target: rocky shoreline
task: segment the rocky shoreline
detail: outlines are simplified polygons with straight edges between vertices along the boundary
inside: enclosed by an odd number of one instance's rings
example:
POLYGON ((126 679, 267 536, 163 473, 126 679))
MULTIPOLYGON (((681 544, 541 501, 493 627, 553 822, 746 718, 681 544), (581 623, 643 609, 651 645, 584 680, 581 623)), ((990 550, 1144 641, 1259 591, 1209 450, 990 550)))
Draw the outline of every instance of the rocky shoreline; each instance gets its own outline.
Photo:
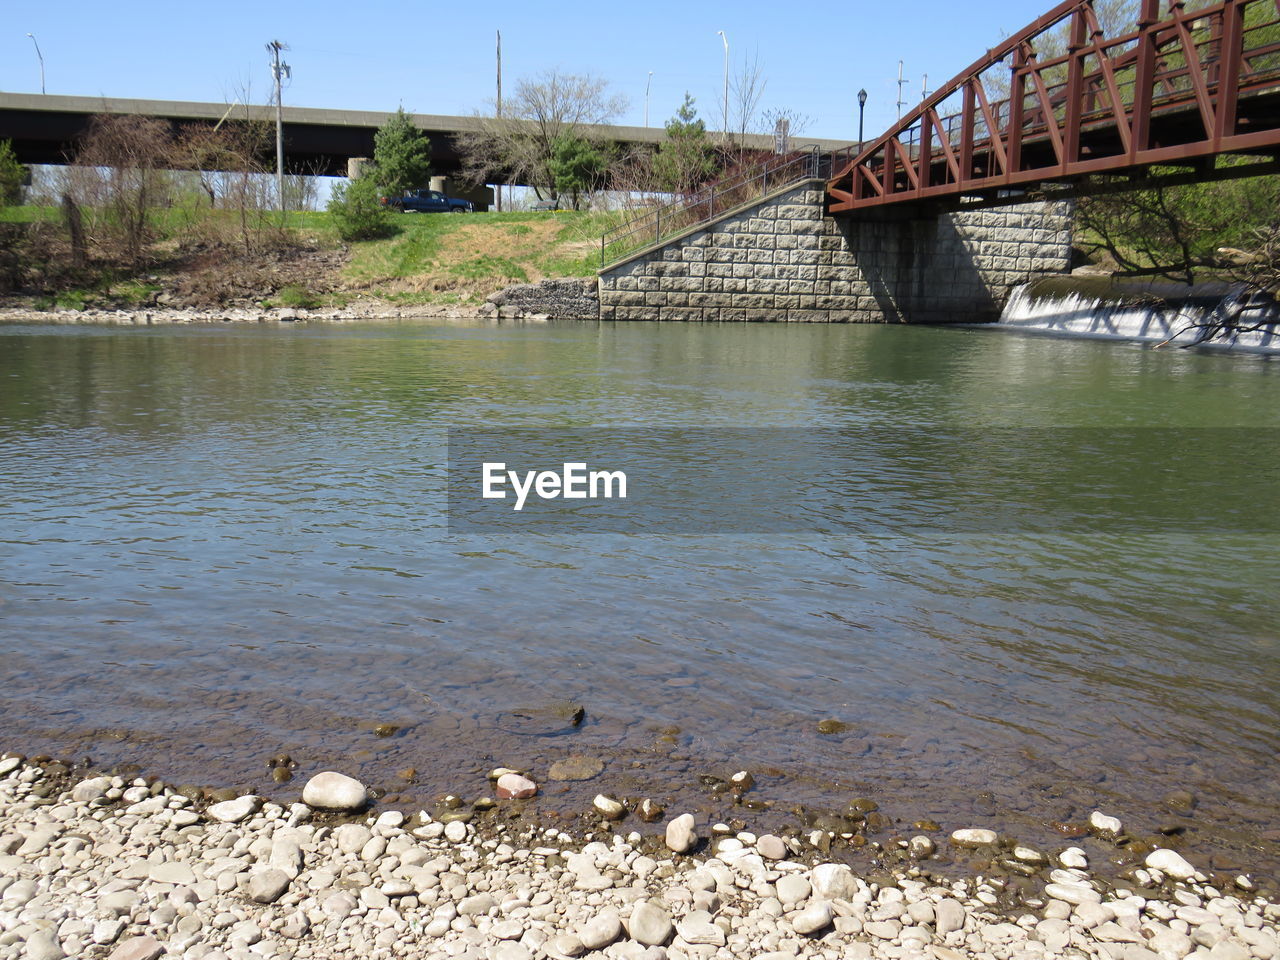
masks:
MULTIPOLYGON (((245 960, 369 957, 525 960, 595 956, 619 960, 750 957, 901 958, 1020 960, 1073 956, 1120 960, 1272 960, 1280 955, 1280 907, 1247 876, 1210 878, 1172 849, 1154 849, 1122 881, 1106 882, 1093 872, 1083 848, 1037 851, 981 827, 956 830, 943 842, 970 851, 976 861, 1017 863, 1021 870, 941 880, 928 870, 936 844, 924 834, 895 841, 908 858, 870 876, 829 858, 820 837, 764 835, 656 811, 653 835, 645 836, 620 820, 630 811, 608 795, 595 798, 593 827, 579 836, 521 821, 518 808, 539 786, 515 770, 493 770, 494 795, 474 805, 507 815, 481 819, 451 814, 447 796, 435 814, 369 810, 365 785, 334 771, 315 775, 303 787, 301 803, 272 803, 255 796, 211 798, 155 780, 106 775, 70 778, 64 765, 10 755, 0 761, 0 958, 146 960, 245 960)), ((1098 838, 1122 838, 1121 822, 1096 811, 1089 823, 1098 838)))

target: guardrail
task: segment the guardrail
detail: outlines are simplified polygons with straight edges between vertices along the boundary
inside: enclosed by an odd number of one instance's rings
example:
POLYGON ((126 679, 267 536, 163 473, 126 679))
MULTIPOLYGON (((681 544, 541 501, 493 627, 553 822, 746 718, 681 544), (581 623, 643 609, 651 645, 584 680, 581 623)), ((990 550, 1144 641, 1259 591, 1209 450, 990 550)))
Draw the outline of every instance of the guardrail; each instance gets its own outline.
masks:
POLYGON ((711 220, 727 211, 757 198, 774 189, 808 179, 821 179, 830 175, 832 157, 815 146, 811 150, 779 156, 727 180, 713 183, 675 201, 648 210, 603 234, 600 243, 600 262, 602 268, 640 248, 659 243, 664 239, 711 220))

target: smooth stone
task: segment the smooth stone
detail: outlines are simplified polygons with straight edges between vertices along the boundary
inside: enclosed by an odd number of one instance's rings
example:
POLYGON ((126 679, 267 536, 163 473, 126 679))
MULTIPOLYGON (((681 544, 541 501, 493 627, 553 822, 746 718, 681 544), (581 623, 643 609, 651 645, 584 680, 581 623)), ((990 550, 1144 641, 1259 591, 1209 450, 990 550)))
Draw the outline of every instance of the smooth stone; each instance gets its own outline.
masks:
POLYGON ((105 776, 85 779, 72 788, 72 799, 77 802, 90 803, 104 797, 111 786, 111 778, 105 776))
POLYGON ((498 778, 496 784, 496 792, 498 799, 528 799, 534 797, 538 791, 538 786, 534 781, 515 773, 506 773, 498 778))
POLYGON ((704 916, 695 918, 691 916, 675 924, 676 934, 688 944, 724 946, 727 941, 723 930, 704 916))
POLYGON ((283 894, 290 884, 290 875, 279 869, 272 868, 254 872, 250 878, 248 890, 249 898, 257 903, 264 904, 274 903, 283 894))
POLYGON ((1071 869, 1087 870, 1088 866, 1087 856, 1083 850, 1077 847, 1072 847, 1064 850, 1059 854, 1058 859, 1062 866, 1071 869))
POLYGON ((760 855, 769 860, 781 860, 787 858, 789 851, 784 840, 774 835, 765 834, 759 837, 755 842, 755 846, 760 855))
POLYGON ((1016 859, 1028 863, 1043 863, 1047 861, 1047 857, 1042 853, 1036 849, 1021 845, 1017 845, 1014 849, 1013 854, 1016 859))
POLYGON ((253 795, 246 795, 235 799, 213 804, 207 808, 206 813, 211 818, 220 822, 235 824, 241 822, 261 809, 262 799, 253 795))
POLYGON ((819 900, 853 900, 859 891, 857 881, 850 867, 843 864, 824 863, 814 867, 810 873, 813 895, 819 900))
POLYGON ((600 759, 578 755, 574 755, 557 761, 552 764, 548 773, 549 778, 556 781, 582 781, 589 780, 599 775, 604 770, 604 763, 600 759))
POLYGON ((998 838, 997 832, 988 829, 976 828, 967 828, 954 831, 950 838, 952 843, 961 846, 973 847, 994 844, 998 838))
POLYGON ((1076 905, 1093 902, 1100 902, 1101 896, 1097 890, 1085 883, 1051 883, 1045 886, 1045 895, 1052 898, 1076 905))
POLYGON ((27 938, 23 955, 26 960, 62 960, 66 955, 55 933, 47 930, 41 930, 32 934, 27 938))
POLYGON ((1117 818, 1106 815, 1098 811, 1093 811, 1089 818, 1089 824, 1096 832, 1109 835, 1116 835, 1122 832, 1122 822, 1117 818))
POLYGON ((671 938, 673 927, 671 919, 665 910, 652 901, 642 900, 634 908, 629 923, 629 934, 632 939, 647 946, 662 946, 671 938))
POLYGON ((967 913, 964 906, 958 901, 952 898, 945 898, 938 902, 934 909, 935 917, 935 927, 938 934, 943 935, 955 931, 963 930, 967 917, 967 913))
POLYGON ((606 912, 595 917, 582 927, 576 935, 581 947, 587 950, 600 950, 616 941, 622 935, 622 924, 616 913, 606 912))
POLYGON ((785 874, 776 881, 775 888, 778 899, 785 906, 791 904, 798 904, 808 900, 812 892, 812 887, 808 879, 798 874, 785 874))
POLYGON ((533 955, 530 950, 518 941, 503 940, 493 950, 493 960, 532 960, 533 955))
POLYGON ((151 881, 184 886, 188 886, 196 882, 196 877, 190 865, 180 862, 167 862, 152 865, 149 869, 147 876, 151 881))
POLYGON ((22 763, 21 757, 8 757, 0 760, 0 776, 5 776, 20 767, 22 763))
POLYGON ((910 839, 908 848, 911 856, 915 859, 926 859, 931 856, 936 852, 936 846, 931 838, 923 835, 916 835, 910 839))
POLYGON ((444 837, 451 842, 456 843, 462 842, 466 839, 467 835, 466 823, 459 820, 454 820, 446 824, 443 833, 444 837))
POLYGON ((545 944, 548 954, 554 957, 578 957, 589 949, 599 949, 597 948, 587 948, 579 937, 571 934, 561 934, 554 937, 545 944))
POLYGON ((1197 870, 1191 864, 1175 851, 1167 849, 1157 849, 1148 855, 1144 864, 1151 869, 1158 869, 1167 875, 1176 879, 1185 880, 1193 878, 1197 870))
POLYGON ((372 831, 364 824, 349 823, 341 825, 334 829, 332 836, 339 851, 346 854, 355 854, 360 852, 373 837, 372 831))
POLYGON ((608 820, 621 819, 626 813, 626 807, 618 801, 600 793, 593 800, 593 806, 596 811, 608 820))
POLYGON ((811 935, 831 925, 833 918, 831 906, 827 903, 823 902, 814 904, 794 916, 791 920, 792 928, 801 935, 811 935))
POLYGON ((118 945, 109 956, 108 960, 157 960, 164 952, 164 946, 153 937, 145 936, 132 938, 118 945))
POLYGON ((667 824, 665 832, 665 843, 668 848, 677 853, 684 853, 691 849, 696 843, 698 838, 695 829, 695 820, 692 814, 685 813, 675 818, 667 824))
POLYGON ((524 933, 524 926, 519 920, 507 920, 498 922, 491 927, 489 932, 491 936, 498 940, 518 940, 524 933))
POLYGON ((474 916, 486 914, 496 906, 496 901, 490 893, 481 893, 463 899, 457 906, 458 914, 464 916, 474 916))
POLYGON ((330 810, 358 810, 363 808, 368 800, 367 790, 361 782, 351 777, 332 771, 327 771, 314 775, 303 788, 302 802, 311 807, 330 810))

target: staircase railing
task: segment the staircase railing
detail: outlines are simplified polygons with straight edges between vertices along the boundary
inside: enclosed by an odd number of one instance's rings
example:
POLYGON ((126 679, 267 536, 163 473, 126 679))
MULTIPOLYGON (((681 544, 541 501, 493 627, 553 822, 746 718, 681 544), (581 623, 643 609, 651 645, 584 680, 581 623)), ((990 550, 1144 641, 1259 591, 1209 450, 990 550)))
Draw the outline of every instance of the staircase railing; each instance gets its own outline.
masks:
POLYGON ((727 180, 716 182, 662 206, 651 208, 601 235, 600 262, 602 268, 609 263, 623 258, 632 252, 711 220, 728 211, 783 186, 808 179, 821 179, 830 176, 832 158, 815 147, 807 151, 779 156, 727 180))

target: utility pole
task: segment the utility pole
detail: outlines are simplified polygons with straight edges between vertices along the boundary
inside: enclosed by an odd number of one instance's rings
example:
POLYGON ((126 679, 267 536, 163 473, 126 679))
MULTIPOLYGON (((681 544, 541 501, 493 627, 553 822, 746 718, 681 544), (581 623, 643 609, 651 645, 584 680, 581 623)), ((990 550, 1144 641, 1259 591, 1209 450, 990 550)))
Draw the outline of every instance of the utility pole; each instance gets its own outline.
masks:
MULTIPOLYGON (((496 117, 501 118, 503 109, 502 100, 502 65, 501 32, 497 29, 496 34, 496 117)), ((501 183, 496 183, 496 187, 497 212, 502 213, 502 195, 503 191, 501 183)))
POLYGON ((649 114, 650 92, 653 71, 648 71, 648 76, 646 84, 644 120, 645 129, 649 127, 649 114))
POLYGON ((279 207, 282 213, 286 210, 283 179, 284 156, 282 122, 282 79, 292 74, 289 65, 280 61, 280 51, 288 49, 287 45, 278 40, 273 40, 265 46, 272 57, 272 70, 275 88, 276 122, 276 152, 277 156, 276 173, 276 181, 279 207))
POLYGON ((729 125, 729 44, 724 31, 719 29, 718 34, 722 38, 724 49, 724 100, 723 115, 722 138, 727 140, 729 125))
POLYGON ((901 120, 902 109, 905 104, 903 97, 903 88, 908 81, 903 79, 903 61, 900 59, 899 64, 897 85, 898 85, 897 113, 898 119, 901 120))
POLYGON ((921 99, 922 103, 928 96, 928 76, 926 72, 922 77, 921 99))

